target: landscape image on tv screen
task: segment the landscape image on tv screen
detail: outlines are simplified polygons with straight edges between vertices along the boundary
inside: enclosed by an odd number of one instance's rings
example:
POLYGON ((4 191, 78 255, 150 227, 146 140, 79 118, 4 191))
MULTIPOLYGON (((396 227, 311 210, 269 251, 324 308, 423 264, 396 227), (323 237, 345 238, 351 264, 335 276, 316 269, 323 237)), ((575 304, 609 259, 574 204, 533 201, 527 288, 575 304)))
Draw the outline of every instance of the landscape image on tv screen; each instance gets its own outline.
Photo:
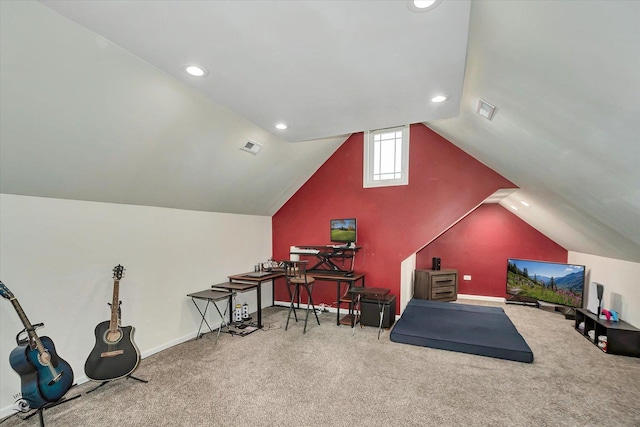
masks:
POLYGON ((530 298, 540 301, 572 307, 582 307, 585 275, 585 266, 550 262, 513 259, 508 259, 507 272, 507 294, 530 298))
POLYGON ((330 238, 332 242, 355 243, 356 241, 356 218, 349 218, 347 219, 332 219, 330 222, 330 238))

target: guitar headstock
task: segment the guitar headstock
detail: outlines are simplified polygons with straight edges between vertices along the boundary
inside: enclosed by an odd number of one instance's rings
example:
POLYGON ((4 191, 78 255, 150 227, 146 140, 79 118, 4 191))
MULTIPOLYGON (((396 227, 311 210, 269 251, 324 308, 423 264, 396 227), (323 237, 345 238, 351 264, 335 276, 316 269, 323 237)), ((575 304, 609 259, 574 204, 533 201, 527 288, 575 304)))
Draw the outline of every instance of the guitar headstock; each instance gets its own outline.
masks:
POLYGON ((115 280, 119 280, 124 276, 124 272, 125 270, 123 266, 120 264, 113 268, 113 277, 115 280))
POLYGON ((11 291, 0 281, 0 295, 3 297, 7 299, 11 299, 15 298, 11 291))

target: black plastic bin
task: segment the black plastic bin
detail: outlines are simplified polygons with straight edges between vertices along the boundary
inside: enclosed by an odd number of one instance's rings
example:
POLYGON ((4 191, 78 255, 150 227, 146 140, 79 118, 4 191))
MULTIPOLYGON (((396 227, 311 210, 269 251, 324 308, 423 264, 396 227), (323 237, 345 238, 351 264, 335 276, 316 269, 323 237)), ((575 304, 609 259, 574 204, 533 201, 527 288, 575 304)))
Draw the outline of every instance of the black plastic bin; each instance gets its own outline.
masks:
MULTIPOLYGON (((379 317, 380 311, 377 298, 365 298, 363 297, 361 301, 361 323, 365 326, 379 326, 379 317)), ((389 328, 395 323, 396 307, 396 295, 387 294, 384 298, 381 298, 381 303, 383 306, 383 328, 389 328)))

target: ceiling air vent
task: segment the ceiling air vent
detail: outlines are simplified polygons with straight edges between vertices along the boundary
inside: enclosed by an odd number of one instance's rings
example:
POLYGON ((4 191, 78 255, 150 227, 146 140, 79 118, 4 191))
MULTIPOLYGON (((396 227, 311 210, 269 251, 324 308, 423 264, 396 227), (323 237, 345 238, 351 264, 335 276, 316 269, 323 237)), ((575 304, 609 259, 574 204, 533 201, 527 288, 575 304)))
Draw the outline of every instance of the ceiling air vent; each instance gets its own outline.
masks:
POLYGON ((249 140, 245 143, 245 145, 240 149, 246 151, 255 155, 256 154, 260 151, 263 146, 263 145, 253 141, 249 140))
POLYGON ((485 118, 491 121, 493 117, 496 109, 497 108, 486 101, 482 99, 479 99, 477 110, 478 114, 485 118))

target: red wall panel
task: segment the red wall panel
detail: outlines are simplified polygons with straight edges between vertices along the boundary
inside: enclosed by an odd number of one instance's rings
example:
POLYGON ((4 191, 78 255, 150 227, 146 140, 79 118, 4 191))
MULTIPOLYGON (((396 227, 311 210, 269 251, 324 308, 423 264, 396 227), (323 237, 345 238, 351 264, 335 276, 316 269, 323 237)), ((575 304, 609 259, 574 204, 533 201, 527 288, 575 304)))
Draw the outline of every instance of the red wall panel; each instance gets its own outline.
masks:
POLYGON ((568 252, 563 248, 530 226, 499 204, 486 204, 481 206, 427 246, 417 254, 416 269, 431 269, 433 256, 441 258, 441 268, 453 268, 458 270, 459 278, 459 293, 475 295, 506 297, 506 272, 508 258, 516 258, 567 263, 568 252), (471 275, 471 281, 463 281, 463 275, 471 275))
MULTIPOLYGON (((363 132, 352 135, 287 202, 272 218, 273 232, 273 255, 275 259, 288 259, 290 245, 320 245, 329 243, 329 220, 333 218, 356 217, 358 221, 358 245, 362 247, 355 260, 355 270, 366 274, 366 286, 389 287, 393 295, 400 295, 400 263, 472 210, 487 197, 500 188, 516 188, 514 184, 476 160, 422 124, 411 125, 410 148, 409 185, 366 189, 362 187, 363 163, 363 132)), ((334 304, 336 298, 334 283, 318 282, 314 290, 314 303, 334 304)), ((277 286, 275 293, 276 300, 287 300, 287 294, 283 286, 277 286)))

